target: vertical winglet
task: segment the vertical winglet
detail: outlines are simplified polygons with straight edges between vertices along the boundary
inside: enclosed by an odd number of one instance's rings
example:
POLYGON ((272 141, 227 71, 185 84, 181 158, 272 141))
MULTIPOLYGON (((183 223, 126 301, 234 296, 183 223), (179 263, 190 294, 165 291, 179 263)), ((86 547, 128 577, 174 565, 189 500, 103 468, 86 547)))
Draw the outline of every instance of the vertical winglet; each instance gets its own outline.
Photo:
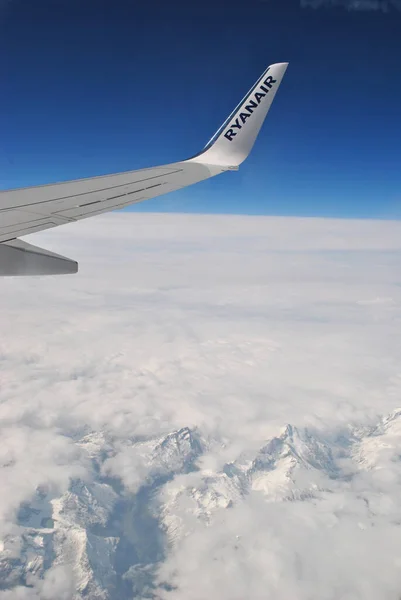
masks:
POLYGON ((202 152, 190 159, 190 161, 207 164, 231 167, 237 167, 246 159, 250 152, 286 71, 288 63, 278 63, 269 66, 244 98, 212 138, 202 152))

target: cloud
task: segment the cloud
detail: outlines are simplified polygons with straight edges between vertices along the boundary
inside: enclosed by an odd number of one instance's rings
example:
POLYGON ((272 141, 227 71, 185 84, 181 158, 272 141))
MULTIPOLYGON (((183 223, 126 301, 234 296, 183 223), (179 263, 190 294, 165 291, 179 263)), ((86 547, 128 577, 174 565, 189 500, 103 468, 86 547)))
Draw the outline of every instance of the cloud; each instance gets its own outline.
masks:
POLYGON ((238 600, 248 596, 257 599, 316 598, 333 599, 350 597, 372 600, 378 597, 396 598, 401 585, 399 572, 400 557, 396 534, 391 525, 361 529, 358 525, 361 509, 355 506, 355 512, 349 512, 350 504, 346 496, 324 499, 320 504, 285 502, 267 504, 258 494, 250 493, 246 502, 229 510, 217 512, 208 528, 199 524, 190 535, 186 536, 160 569, 159 576, 174 588, 172 592, 159 590, 161 598, 186 598, 196 600, 207 597, 238 600))
POLYGON ((347 10, 352 11, 375 11, 388 12, 392 10, 401 10, 401 0, 301 0, 301 7, 320 8, 343 7, 347 10))
POLYGON ((6 591, 0 591, 0 600, 52 600, 55 598, 62 600, 71 600, 74 594, 74 578, 69 568, 60 565, 56 565, 49 568, 45 574, 43 580, 33 577, 27 582, 30 586, 22 586, 18 585, 6 591))
MULTIPOLYGON (((174 513, 186 522, 182 534, 173 544, 173 549, 158 570, 160 598, 188 598, 192 600, 208 597, 239 599, 244 597, 285 599, 289 597, 334 599, 351 597, 361 599, 398 598, 401 584, 397 526, 401 488, 401 465, 398 454, 401 431, 398 412, 387 423, 364 433, 362 442, 347 442, 354 449, 346 453, 343 436, 323 452, 322 437, 330 436, 329 432, 320 432, 320 440, 309 432, 298 432, 290 428, 279 438, 275 438, 253 464, 248 477, 250 488, 244 501, 235 501, 233 505, 211 510, 207 524, 190 516, 197 513, 196 498, 190 490, 203 488, 192 476, 182 476, 165 490, 170 497, 175 486, 178 499, 174 505, 174 513), (278 473, 285 489, 281 499, 275 495, 278 486, 278 473), (185 477, 187 479, 186 502, 180 502, 185 477), (266 455, 275 465, 260 465, 261 456, 266 455), (319 452, 308 453, 318 442, 319 452), (279 440, 285 440, 284 447, 279 449, 279 440), (337 452, 341 447, 342 459, 337 452)), ((219 489, 209 482, 209 490, 219 489)))
POLYGON ((130 598, 151 595, 197 598, 362 598, 379 597, 390 600, 400 591, 398 546, 401 491, 399 415, 393 411, 400 405, 401 226, 398 222, 220 216, 125 214, 104 216, 33 236, 32 242, 80 261, 80 271, 76 276, 1 279, 2 333, 0 340, 0 426, 2 434, 0 453, 0 580, 7 582, 0 598, 67 597, 73 587, 76 597, 130 598))

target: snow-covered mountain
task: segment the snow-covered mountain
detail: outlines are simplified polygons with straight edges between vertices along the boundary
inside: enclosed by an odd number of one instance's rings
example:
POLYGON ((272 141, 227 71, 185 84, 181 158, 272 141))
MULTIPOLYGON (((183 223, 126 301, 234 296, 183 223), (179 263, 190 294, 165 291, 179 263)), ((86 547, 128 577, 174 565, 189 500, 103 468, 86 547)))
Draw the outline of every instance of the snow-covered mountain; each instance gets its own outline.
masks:
MULTIPOLYGON (((389 465, 399 460, 401 436, 401 409, 369 427, 353 427, 329 434, 296 427, 289 424, 275 437, 267 440, 253 456, 240 455, 233 461, 216 470, 202 467, 202 457, 211 452, 217 454, 223 442, 203 435, 201 431, 184 428, 161 437, 123 440, 114 439, 105 432, 90 432, 75 442, 92 463, 92 478, 86 481, 74 480, 65 494, 60 497, 52 489, 41 486, 29 503, 21 505, 18 516, 19 530, 0 542, 0 590, 11 590, 21 586, 28 587, 43 579, 48 571, 59 565, 69 567, 74 599, 152 598, 157 570, 172 550, 200 524, 206 528, 210 526, 215 514, 239 506, 252 494, 257 494, 267 503, 290 502, 313 502, 326 493, 334 493, 364 471, 382 472, 389 465)), ((372 518, 381 511, 375 490, 362 490, 357 493, 362 495, 372 518)))

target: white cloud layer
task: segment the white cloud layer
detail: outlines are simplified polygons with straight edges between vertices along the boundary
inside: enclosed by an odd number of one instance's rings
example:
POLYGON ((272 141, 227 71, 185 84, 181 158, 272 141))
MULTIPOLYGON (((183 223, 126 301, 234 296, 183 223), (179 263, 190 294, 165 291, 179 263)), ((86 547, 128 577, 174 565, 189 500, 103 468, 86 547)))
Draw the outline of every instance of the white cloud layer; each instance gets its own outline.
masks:
POLYGON ((74 276, 1 279, 0 394, 0 598, 115 598, 144 597, 200 599, 371 599, 397 600, 401 594, 401 555, 399 542, 401 515, 401 413, 394 412, 401 403, 401 223, 389 222, 227 216, 124 214, 109 215, 31 237, 33 242, 80 261, 80 273, 74 276))

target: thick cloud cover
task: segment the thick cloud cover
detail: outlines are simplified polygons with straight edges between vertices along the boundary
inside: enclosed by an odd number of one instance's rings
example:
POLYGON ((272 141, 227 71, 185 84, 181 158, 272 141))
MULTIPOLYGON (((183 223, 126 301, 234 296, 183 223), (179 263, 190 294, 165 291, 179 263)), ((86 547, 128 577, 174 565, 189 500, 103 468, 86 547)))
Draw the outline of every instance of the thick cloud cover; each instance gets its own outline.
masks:
MULTIPOLYGON (((68 598, 84 589, 66 549, 41 573, 32 569, 30 582, 11 575, 10 565, 21 556, 25 533, 20 507, 33 502, 40 489, 53 507, 53 518, 66 519, 56 500, 71 493, 73 482, 92 487, 106 507, 114 503, 111 491, 105 501, 104 478, 118 478, 127 494, 136 494, 150 478, 164 480, 156 495, 155 519, 164 519, 165 546, 153 572, 156 598, 202 598, 397 599, 401 593, 400 510, 401 493, 400 426, 394 414, 388 423, 380 420, 401 405, 401 223, 388 222, 225 216, 126 214, 109 215, 31 237, 31 242, 79 260, 80 272, 76 276, 1 279, 0 394, 0 538, 8 566, 0 598, 68 598), (244 471, 270 439, 277 438, 288 423, 302 431, 312 431, 316 436, 314 460, 297 451, 277 460, 267 479, 256 475, 237 503, 239 485, 224 475, 225 465, 233 463, 244 471), (165 459, 162 448, 148 441, 187 427, 199 433, 201 442, 191 441, 191 464, 180 455, 187 433, 165 459), (312 466, 324 452, 324 468, 312 466)), ((112 534, 104 547, 96 549, 96 560, 112 553, 112 534)))

